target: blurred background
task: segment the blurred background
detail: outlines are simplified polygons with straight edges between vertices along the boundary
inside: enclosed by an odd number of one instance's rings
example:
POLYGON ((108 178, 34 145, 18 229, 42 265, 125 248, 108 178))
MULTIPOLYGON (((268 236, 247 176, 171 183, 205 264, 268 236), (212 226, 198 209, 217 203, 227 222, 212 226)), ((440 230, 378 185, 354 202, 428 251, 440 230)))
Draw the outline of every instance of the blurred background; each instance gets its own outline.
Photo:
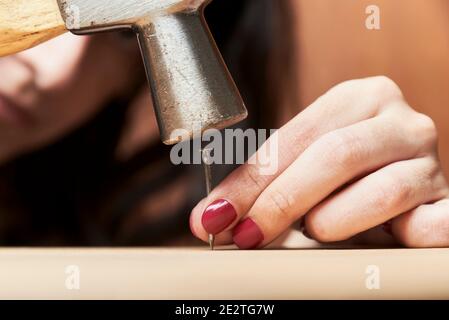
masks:
MULTIPOLYGON (((189 212, 206 193, 201 166, 173 166, 169 158, 170 147, 161 144, 136 37, 128 32, 116 32, 82 37, 65 35, 25 52, 0 59, 0 246, 83 246, 200 245, 189 232, 189 212)), ((207 21, 250 112, 250 118, 239 126, 246 128, 278 128, 333 86, 345 80, 385 74, 398 83, 411 106, 435 119, 440 135, 440 151, 444 169, 449 174, 449 1, 445 0, 337 0, 214 0, 206 11, 207 21), (365 10, 371 3, 380 6, 381 30, 368 30, 364 24, 367 17, 365 10)), ((213 168, 217 182, 234 168, 222 166, 213 168)))

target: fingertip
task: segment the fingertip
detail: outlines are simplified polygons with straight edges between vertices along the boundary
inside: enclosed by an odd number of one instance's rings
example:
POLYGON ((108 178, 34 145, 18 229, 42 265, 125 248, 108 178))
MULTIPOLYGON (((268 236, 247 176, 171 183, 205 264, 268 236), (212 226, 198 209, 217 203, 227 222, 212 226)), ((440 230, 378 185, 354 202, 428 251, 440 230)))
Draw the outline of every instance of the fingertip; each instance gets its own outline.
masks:
POLYGON ((256 249, 262 243, 264 239, 264 235, 261 229, 254 220, 250 218, 247 218, 242 221, 234 228, 233 233, 233 241, 239 249, 245 250, 252 249, 256 249))
POLYGON ((204 208, 207 198, 204 198, 192 209, 189 220, 190 228, 191 231, 194 236, 199 239, 207 242, 208 240, 208 235, 206 231, 204 229, 201 223, 202 211, 203 213, 204 208))
MULTIPOLYGON (((207 243, 209 240, 209 234, 204 228, 202 224, 202 216, 208 202, 208 198, 203 198, 192 211, 190 215, 189 222, 191 231, 194 236, 199 239, 207 243)), ((215 240, 215 245, 228 245, 233 243, 232 236, 232 231, 225 231, 216 235, 215 240)))
POLYGON ((194 236, 199 239, 200 239, 197 234, 194 227, 193 221, 193 217, 192 212, 189 217, 189 224, 190 230, 193 235, 194 236))
POLYGON ((233 206, 230 202, 224 199, 218 199, 213 202, 206 207, 201 217, 201 222, 203 227, 207 233, 215 235, 220 233, 224 231, 234 223, 238 216, 236 211, 233 206))

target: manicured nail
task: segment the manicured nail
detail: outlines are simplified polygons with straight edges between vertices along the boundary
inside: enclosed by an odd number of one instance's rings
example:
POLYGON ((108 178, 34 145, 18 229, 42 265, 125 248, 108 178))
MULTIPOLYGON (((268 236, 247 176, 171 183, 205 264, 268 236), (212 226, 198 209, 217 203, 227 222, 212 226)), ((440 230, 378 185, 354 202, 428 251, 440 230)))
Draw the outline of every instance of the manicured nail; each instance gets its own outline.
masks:
POLYGON ((237 218, 237 214, 234 208, 228 201, 221 199, 215 201, 208 206, 204 212, 202 216, 202 224, 206 231, 210 234, 215 235, 225 230, 229 226, 231 225, 233 221, 237 218))
POLYGON ((382 225, 382 227, 383 231, 390 235, 393 235, 392 230, 392 222, 391 220, 387 222, 382 225))
POLYGON ((250 218, 246 218, 235 227, 233 231, 233 240, 236 245, 241 249, 252 249, 257 247, 264 240, 264 236, 261 230, 257 224, 250 218))

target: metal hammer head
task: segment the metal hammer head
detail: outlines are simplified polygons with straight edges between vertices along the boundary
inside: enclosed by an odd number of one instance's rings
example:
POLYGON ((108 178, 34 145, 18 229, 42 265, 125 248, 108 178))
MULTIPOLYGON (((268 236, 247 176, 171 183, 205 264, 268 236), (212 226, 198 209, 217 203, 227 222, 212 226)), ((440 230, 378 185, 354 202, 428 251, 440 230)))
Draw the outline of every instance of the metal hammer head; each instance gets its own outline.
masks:
POLYGON ((163 142, 167 144, 172 144, 201 135, 204 130, 211 128, 221 129, 232 125, 242 120, 248 115, 240 95, 220 55, 204 19, 204 8, 211 0, 57 0, 67 27, 74 34, 85 34, 114 29, 131 28, 137 33, 149 82, 151 87, 154 105, 163 142))

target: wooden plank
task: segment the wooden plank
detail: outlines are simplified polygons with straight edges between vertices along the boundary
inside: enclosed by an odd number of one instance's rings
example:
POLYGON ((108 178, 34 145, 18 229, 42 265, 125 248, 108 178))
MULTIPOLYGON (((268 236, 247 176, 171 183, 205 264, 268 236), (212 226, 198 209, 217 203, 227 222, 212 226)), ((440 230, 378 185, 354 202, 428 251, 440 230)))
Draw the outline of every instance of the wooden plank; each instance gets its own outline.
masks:
POLYGON ((368 299, 418 298, 429 299, 449 298, 449 249, 433 249, 331 250, 327 249, 317 250, 268 250, 250 251, 222 250, 212 252, 204 248, 180 249, 24 249, 0 249, 0 298, 5 299, 160 299, 368 299), (366 283, 374 271, 379 271, 380 289, 368 289, 366 283), (80 289, 74 286, 78 270, 80 289))

